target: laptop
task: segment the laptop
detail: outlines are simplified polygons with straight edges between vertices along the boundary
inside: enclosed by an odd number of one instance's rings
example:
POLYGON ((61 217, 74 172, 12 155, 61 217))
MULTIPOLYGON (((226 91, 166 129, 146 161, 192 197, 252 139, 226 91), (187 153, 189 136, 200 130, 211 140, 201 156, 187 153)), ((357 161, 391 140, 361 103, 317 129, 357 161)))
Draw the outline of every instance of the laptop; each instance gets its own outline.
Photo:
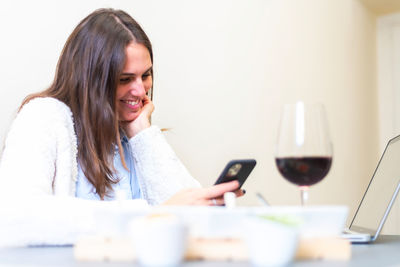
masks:
POLYGON ((367 188, 349 227, 343 234, 342 236, 348 239, 353 243, 369 243, 375 241, 381 232, 388 217, 391 209, 394 204, 400 189, 400 135, 389 140, 367 188))

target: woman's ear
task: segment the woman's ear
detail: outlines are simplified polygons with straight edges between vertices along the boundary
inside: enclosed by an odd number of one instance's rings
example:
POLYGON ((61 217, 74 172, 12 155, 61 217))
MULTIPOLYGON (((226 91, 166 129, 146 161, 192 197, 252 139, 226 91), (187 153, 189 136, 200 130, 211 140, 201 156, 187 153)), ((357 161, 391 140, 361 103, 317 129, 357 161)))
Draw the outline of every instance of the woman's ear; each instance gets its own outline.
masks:
POLYGON ((153 88, 152 87, 147 91, 146 95, 151 99, 149 100, 153 101, 153 88))

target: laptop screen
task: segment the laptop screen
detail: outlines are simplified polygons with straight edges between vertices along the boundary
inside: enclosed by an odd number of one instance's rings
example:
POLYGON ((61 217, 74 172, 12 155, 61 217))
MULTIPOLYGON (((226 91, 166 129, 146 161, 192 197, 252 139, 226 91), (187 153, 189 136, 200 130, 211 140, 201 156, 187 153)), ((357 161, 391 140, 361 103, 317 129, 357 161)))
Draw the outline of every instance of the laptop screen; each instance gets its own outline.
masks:
MULTIPOLYGON (((397 136, 389 141, 375 171, 351 224, 350 229, 354 231, 368 232, 374 235, 377 230, 382 219, 396 189, 400 180, 400 136, 397 136)), ((397 216, 392 216, 394 209, 393 210, 385 223, 384 232, 386 234, 399 234, 400 232, 398 223, 396 222, 397 216)))

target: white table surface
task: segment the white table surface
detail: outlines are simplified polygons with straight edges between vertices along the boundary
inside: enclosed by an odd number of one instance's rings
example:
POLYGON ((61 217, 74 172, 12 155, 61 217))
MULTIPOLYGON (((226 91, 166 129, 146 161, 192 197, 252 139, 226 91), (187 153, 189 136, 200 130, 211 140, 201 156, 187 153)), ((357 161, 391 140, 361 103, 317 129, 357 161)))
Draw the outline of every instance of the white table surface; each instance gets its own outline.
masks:
MULTIPOLYGON (((27 248, 14 248, 0 249, 0 267, 9 266, 18 266, 22 267, 35 266, 85 266, 89 267, 94 266, 111 266, 115 267, 124 266, 135 266, 131 263, 88 263, 75 261, 73 255, 73 247, 31 247, 27 248)), ((380 266, 400 266, 400 236, 381 236, 375 243, 369 244, 362 244, 352 245, 352 259, 349 261, 298 261, 294 262, 290 266, 343 266, 380 266)), ((219 262, 198 261, 194 262, 185 262, 182 266, 250 266, 249 262, 219 262)))

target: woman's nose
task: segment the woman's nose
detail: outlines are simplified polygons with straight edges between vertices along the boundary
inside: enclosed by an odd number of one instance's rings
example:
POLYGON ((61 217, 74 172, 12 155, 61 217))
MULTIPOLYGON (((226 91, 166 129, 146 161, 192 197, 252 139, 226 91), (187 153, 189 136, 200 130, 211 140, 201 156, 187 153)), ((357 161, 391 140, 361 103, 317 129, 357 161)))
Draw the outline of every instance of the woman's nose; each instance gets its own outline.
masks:
POLYGON ((132 91, 134 91, 135 95, 140 96, 144 96, 146 93, 143 81, 141 80, 143 79, 138 78, 135 83, 134 83, 132 87, 132 91))

